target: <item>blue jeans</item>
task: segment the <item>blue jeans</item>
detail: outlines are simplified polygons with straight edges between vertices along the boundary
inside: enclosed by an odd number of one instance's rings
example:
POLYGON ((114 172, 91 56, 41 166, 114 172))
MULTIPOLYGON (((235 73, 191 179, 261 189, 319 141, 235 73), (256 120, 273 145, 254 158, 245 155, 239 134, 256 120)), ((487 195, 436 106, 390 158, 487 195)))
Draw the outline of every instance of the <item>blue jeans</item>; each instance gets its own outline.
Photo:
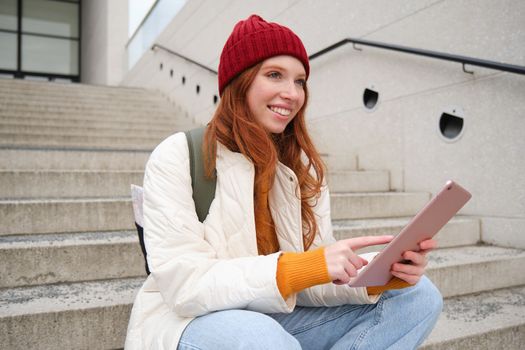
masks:
POLYGON ((292 313, 266 314, 244 310, 230 310, 220 311, 196 318, 187 327, 183 333, 178 348, 179 350, 232 349, 310 349, 314 350, 327 349, 415 349, 422 343, 432 330, 442 309, 442 298, 439 290, 424 276, 417 285, 409 288, 386 291, 375 305, 346 305, 335 307, 297 307, 292 313))

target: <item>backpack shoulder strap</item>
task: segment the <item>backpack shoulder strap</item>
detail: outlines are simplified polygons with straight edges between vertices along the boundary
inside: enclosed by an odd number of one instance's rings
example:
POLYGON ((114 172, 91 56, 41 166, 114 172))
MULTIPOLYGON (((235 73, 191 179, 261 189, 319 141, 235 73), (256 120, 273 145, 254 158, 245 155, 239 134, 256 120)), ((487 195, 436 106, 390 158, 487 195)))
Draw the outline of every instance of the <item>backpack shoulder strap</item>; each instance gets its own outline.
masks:
POLYGON ((209 179, 205 177, 204 160, 202 149, 202 143, 205 130, 205 127, 185 131, 188 144, 190 160, 190 172, 192 180, 193 199, 195 203, 196 211, 200 222, 203 222, 208 214, 211 203, 215 197, 216 181, 216 177, 209 179))

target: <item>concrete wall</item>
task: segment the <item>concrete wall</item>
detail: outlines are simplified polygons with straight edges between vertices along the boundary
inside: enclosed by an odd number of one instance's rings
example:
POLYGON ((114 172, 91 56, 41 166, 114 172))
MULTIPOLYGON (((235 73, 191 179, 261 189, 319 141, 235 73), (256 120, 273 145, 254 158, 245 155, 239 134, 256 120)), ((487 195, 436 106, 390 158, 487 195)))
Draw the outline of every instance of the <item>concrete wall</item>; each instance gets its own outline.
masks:
MULTIPOLYGON (((359 51, 347 45, 311 62, 309 124, 320 150, 328 156, 329 166, 356 169, 388 169, 391 175, 391 189, 395 191, 425 191, 434 193, 451 177, 473 192, 473 199, 461 213, 482 217, 482 234, 485 241, 504 245, 525 247, 525 188, 523 151, 525 144, 525 76, 468 66, 475 74, 464 73, 460 64, 364 47, 359 51), (464 130, 457 142, 447 142, 439 133, 439 120, 443 112, 461 114, 464 119, 464 130), (371 111, 363 106, 363 91, 370 87, 379 92, 379 103, 371 111)), ((234 24, 252 13, 258 13, 266 19, 289 25, 303 40, 310 55, 346 37, 359 38, 504 62, 525 66, 525 3, 518 1, 431 0, 421 1, 339 1, 323 2, 311 0, 267 1, 248 2, 239 0, 202 1, 194 0, 188 3, 156 41, 216 70, 221 49, 234 24)), ((125 77, 123 84, 159 89, 168 95, 181 110, 204 124, 214 111, 213 96, 217 94, 216 76, 163 51, 149 51, 125 77), (200 94, 195 93, 199 84, 200 94)))
POLYGON ((81 78, 83 83, 102 85, 119 85, 127 71, 126 60, 126 50, 125 46, 128 38, 128 0, 113 0, 109 1, 101 0, 86 0, 82 2, 82 41, 81 78))

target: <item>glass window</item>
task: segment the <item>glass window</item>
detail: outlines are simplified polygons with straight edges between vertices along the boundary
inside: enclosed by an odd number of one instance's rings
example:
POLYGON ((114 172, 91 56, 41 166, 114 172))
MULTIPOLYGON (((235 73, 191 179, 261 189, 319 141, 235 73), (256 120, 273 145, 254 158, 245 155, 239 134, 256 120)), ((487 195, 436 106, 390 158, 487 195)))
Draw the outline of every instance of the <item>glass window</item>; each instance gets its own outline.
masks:
POLYGON ((0 32, 0 69, 17 70, 17 34, 10 33, 0 32))
POLYGON ((26 35, 22 35, 22 71, 41 72, 59 74, 78 75, 78 41, 65 39, 47 38, 38 36, 26 35))
POLYGON ((17 30, 17 0, 0 0, 0 29, 13 30, 17 30))
POLYGON ((45 0, 24 0, 22 12, 22 31, 41 34, 55 35, 78 38, 79 34, 78 27, 79 5, 75 3, 61 2, 45 0))
POLYGON ((137 29, 128 43, 127 47, 128 53, 128 68, 130 69, 151 46, 158 35, 165 29, 168 24, 186 4, 187 0, 159 0, 152 6, 154 6, 148 16, 137 29))
POLYGON ((154 4, 156 0, 128 0, 129 19, 128 24, 128 37, 131 37, 146 15, 154 4))

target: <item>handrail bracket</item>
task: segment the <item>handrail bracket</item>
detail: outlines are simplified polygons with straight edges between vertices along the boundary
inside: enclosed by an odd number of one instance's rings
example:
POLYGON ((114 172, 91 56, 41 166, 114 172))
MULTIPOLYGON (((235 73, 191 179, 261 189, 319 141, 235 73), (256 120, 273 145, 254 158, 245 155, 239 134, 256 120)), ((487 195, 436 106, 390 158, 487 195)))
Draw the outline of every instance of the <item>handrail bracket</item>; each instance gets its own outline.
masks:
POLYGON ((358 47, 357 45, 356 47, 356 43, 352 43, 353 49, 357 50, 358 51, 363 51, 363 49, 358 47))
POLYGON ((468 74, 472 74, 473 76, 474 72, 474 71, 467 70, 466 67, 466 63, 463 62, 462 65, 463 72, 467 73, 468 74))

